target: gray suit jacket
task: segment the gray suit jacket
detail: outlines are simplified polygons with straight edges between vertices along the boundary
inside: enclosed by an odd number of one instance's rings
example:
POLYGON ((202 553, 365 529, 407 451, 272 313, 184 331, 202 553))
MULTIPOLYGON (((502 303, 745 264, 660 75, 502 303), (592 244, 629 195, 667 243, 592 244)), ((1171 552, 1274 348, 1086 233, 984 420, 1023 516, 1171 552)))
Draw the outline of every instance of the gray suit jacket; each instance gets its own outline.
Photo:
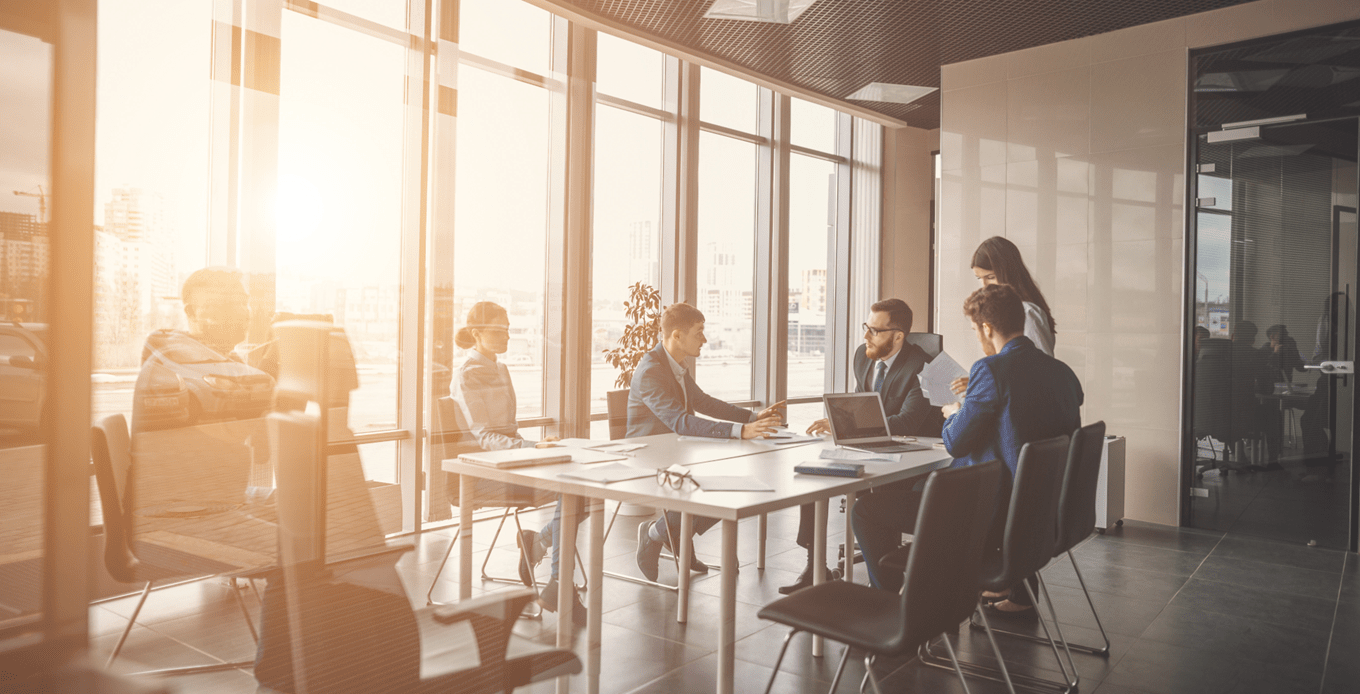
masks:
POLYGON ((752 421, 755 413, 709 396, 700 389, 690 375, 686 373, 684 391, 673 374, 663 345, 659 344, 643 357, 632 377, 627 412, 627 438, 674 432, 681 435, 730 438, 732 433, 731 424, 700 417, 696 413, 730 422, 745 423, 752 421), (687 408, 684 392, 689 394, 687 408))

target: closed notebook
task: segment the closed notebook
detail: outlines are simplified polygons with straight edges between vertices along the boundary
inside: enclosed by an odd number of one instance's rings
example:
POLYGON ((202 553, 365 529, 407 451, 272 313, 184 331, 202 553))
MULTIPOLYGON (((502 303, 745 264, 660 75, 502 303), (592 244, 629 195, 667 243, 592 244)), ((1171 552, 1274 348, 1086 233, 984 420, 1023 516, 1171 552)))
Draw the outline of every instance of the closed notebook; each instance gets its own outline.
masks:
POLYGON ((459 458, 463 461, 491 467, 503 469, 571 462, 572 454, 559 449, 516 448, 503 450, 468 453, 462 454, 459 458))
POLYGON ((857 478, 864 476, 864 464, 836 461, 827 461, 819 460, 801 463, 794 468, 796 473, 832 476, 853 477, 857 478))

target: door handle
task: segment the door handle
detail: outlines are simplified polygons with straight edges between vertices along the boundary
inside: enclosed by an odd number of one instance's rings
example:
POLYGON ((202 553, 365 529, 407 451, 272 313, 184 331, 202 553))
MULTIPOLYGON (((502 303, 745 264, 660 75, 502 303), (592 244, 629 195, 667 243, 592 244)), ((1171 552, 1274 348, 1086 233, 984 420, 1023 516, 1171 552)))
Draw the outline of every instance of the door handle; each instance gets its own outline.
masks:
POLYGON ((1341 375, 1354 373, 1354 361, 1325 361, 1318 365, 1305 365, 1305 369, 1322 371, 1321 373, 1329 375, 1341 375))

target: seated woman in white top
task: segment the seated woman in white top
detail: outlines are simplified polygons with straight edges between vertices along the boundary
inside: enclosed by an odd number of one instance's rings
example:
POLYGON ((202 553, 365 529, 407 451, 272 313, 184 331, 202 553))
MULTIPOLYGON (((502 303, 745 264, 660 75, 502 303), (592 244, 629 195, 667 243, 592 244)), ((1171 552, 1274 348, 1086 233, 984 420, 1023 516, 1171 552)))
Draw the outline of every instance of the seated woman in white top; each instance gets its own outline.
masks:
MULTIPOLYGON (((455 333, 455 343, 459 348, 469 350, 466 360, 453 371, 450 387, 451 397, 460 410, 469 435, 483 451, 535 447, 540 443, 523 438, 518 431, 516 397, 508 368, 496 358, 508 350, 508 311, 493 302, 478 302, 469 311, 466 325, 455 333)), ((540 594, 540 603, 552 612, 556 610, 558 568, 560 553, 559 532, 561 513, 560 498, 553 518, 538 535, 526 529, 518 540, 522 554, 520 574, 526 585, 533 586, 532 569, 550 547, 552 555, 550 581, 540 594)), ((573 612, 574 621, 584 623, 586 612, 578 597, 573 612)), ((543 444, 557 438, 546 437, 543 444)))

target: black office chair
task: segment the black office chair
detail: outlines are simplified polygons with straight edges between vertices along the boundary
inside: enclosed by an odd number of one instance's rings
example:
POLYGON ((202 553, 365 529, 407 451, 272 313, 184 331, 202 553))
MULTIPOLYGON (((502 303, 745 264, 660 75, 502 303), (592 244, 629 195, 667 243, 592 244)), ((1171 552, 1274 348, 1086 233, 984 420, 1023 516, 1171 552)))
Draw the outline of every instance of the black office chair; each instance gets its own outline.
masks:
POLYGON ((1229 456, 1229 448, 1232 442, 1232 348, 1231 341, 1224 339, 1201 340, 1199 356, 1193 367, 1192 428, 1197 448, 1195 472, 1196 477, 1202 477, 1207 470, 1226 468, 1229 456), (1206 459, 1198 455, 1198 444, 1203 441, 1210 447, 1210 457, 1206 459), (1215 440, 1223 444, 1221 449, 1214 445, 1215 440))
POLYGON ((845 581, 830 581, 801 590, 764 607, 757 616, 792 627, 782 646, 765 692, 769 693, 792 637, 803 630, 847 645, 828 691, 835 692, 852 647, 865 651, 867 678, 876 693, 881 690, 871 667, 876 656, 893 657, 905 654, 941 634, 961 682, 964 678, 948 636, 976 605, 985 545, 1004 471, 998 461, 978 465, 932 472, 926 482, 917 520, 915 540, 905 568, 904 587, 900 595, 845 581))
MULTIPOLYGON (((1065 554, 1069 559, 1087 600, 1104 642, 1104 647, 1097 647, 1068 643, 1067 648, 1095 655, 1109 656, 1110 643, 1071 550, 1078 544, 1091 536, 1095 528, 1095 503, 1106 428, 1102 421, 1078 429, 1074 432, 1069 450, 1058 507, 1057 542, 1054 555, 1055 560, 1065 554)), ((996 629, 997 632, 1041 643, 1047 642, 1035 635, 996 629)), ((973 628, 981 628, 975 622, 973 628)))
POLYGON ((943 340, 942 335, 933 333, 916 332, 906 334, 906 341, 911 344, 918 346, 932 359, 940 354, 943 350, 943 340))
MULTIPOLYGON (((126 503, 129 471, 132 463, 130 438, 126 420, 122 413, 103 417, 92 427, 91 452, 100 499, 104 526, 104 563, 109 574, 117 581, 127 583, 144 583, 140 596, 106 663, 107 668, 119 655, 155 583, 228 574, 239 567, 154 544, 133 541, 126 503)), ((205 673, 251 666, 253 661, 237 662, 167 669, 141 674, 182 675, 205 673)), ((259 641, 251 616, 238 590, 231 590, 232 594, 241 610, 253 639, 259 641)))
MULTIPOLYGON (((1030 576, 1036 577, 1049 609, 1058 638, 1062 641, 1062 634, 1039 571, 1054 557, 1058 503, 1069 447, 1069 435, 1024 444, 1019 457, 1000 551, 991 553, 982 573, 982 589, 990 591, 1003 591, 1023 583, 1035 610, 1039 610, 1039 601, 1026 580, 1030 576)), ((1065 681, 1060 684, 1048 680, 1009 673, 998 656, 999 670, 966 662, 960 663, 963 669, 986 679, 1003 682, 1014 692, 1014 680, 1030 687, 1051 688, 1066 692, 1076 690, 1079 678, 1074 668, 1071 677, 1067 673, 1071 658, 1065 663, 1042 615, 1036 615, 1057 660, 1065 681)), ((920 652, 922 664, 948 670, 952 664, 923 646, 920 652)), ((985 610, 978 610, 985 630, 991 631, 985 610)))
MULTIPOLYGON (((271 579, 265 602, 263 642, 254 672, 259 683, 271 689, 291 692, 304 686, 310 692, 416 693, 455 692, 470 694, 505 692, 537 680, 581 672, 581 661, 572 651, 547 647, 512 634, 514 622, 536 595, 530 588, 497 592, 445 608, 413 610, 394 565, 400 555, 412 547, 390 547, 377 524, 357 453, 328 456, 325 468, 315 465, 318 417, 297 411, 270 414, 271 445, 290 474, 278 476, 277 498, 281 571, 271 579), (335 533, 342 533, 368 546, 358 557, 335 560, 315 554, 335 533), (342 524, 326 524, 322 542, 317 542, 317 477, 325 477, 325 507, 351 511, 342 524), (470 629, 442 626, 465 621, 470 629)), ((328 511, 326 519, 340 520, 328 511)))

